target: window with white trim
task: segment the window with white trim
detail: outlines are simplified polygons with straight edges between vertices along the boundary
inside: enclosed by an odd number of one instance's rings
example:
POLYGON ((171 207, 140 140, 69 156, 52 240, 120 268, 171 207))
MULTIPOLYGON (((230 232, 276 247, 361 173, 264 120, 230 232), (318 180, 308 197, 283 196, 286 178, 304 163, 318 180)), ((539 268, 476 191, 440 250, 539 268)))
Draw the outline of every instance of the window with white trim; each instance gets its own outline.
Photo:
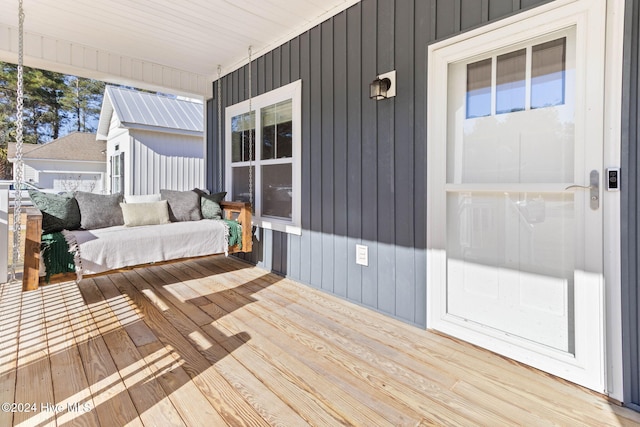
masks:
POLYGON ((111 194, 124 193, 124 182, 123 178, 124 158, 124 153, 118 152, 111 156, 111 194))
POLYGON ((253 195, 254 225, 292 233, 300 234, 301 186, 300 148, 301 144, 301 79, 290 84, 253 98, 225 108, 226 188, 231 200, 250 201, 250 195, 253 195))

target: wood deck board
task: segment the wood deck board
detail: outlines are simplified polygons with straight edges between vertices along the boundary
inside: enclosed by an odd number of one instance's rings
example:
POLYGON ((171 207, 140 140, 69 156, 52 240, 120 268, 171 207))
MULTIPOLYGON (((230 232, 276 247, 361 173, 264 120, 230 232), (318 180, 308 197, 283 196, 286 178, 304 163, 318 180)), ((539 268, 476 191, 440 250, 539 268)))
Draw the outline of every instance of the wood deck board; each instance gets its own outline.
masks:
POLYGON ((56 408, 56 422, 60 425, 98 426, 99 422, 96 413, 92 410, 95 406, 90 392, 88 388, 88 384, 67 311, 61 287, 50 287, 42 290, 47 333, 47 337, 52 378, 54 398, 60 408, 56 408))
MULTIPOLYGON (((605 404, 599 399, 582 399, 575 401, 566 398, 572 394, 565 387, 575 387, 560 381, 553 382, 551 389, 545 379, 545 375, 530 368, 523 370, 521 365, 511 361, 506 364, 504 358, 471 346, 462 346, 450 339, 435 334, 426 338, 421 336, 416 340, 407 339, 406 331, 411 326, 396 323, 397 331, 387 322, 372 322, 365 309, 358 307, 351 307, 346 312, 343 305, 333 297, 320 294, 309 288, 291 286, 291 283, 283 282, 281 290, 279 286, 272 287, 270 281, 263 277, 254 281, 254 285, 261 283, 265 288, 270 286, 267 298, 273 299, 274 294, 282 295, 297 303, 284 303, 291 312, 300 313, 299 304, 305 304, 307 309, 298 319, 298 324, 315 317, 316 321, 327 323, 331 319, 341 324, 352 324, 352 328, 341 330, 347 334, 356 330, 361 341, 363 336, 368 335, 387 338, 370 347, 378 354, 384 353, 385 348, 397 354, 393 359, 404 358, 407 365, 414 365, 407 359, 418 358, 420 364, 429 368, 430 380, 436 372, 446 372, 485 389, 494 392, 494 396, 500 399, 504 397, 505 379, 517 397, 513 402, 539 402, 543 405, 533 405, 565 424, 588 422, 596 426, 600 421, 590 416, 589 411, 581 412, 585 408, 605 404), (551 408, 542 404, 550 398, 558 403, 551 408), (511 371, 511 375, 504 377, 496 369, 511 371), (499 378, 498 384, 491 383, 496 374, 499 378), (469 357, 472 357, 475 363, 469 364, 469 357), (451 345, 455 351, 446 351, 451 345), (316 310, 318 316, 308 312, 316 310)), ((531 409, 525 406, 522 408, 525 414, 531 409)), ((348 338, 345 343, 352 343, 354 337, 348 338)), ((255 298, 259 298, 259 294, 255 293, 255 298)))
MULTIPOLYGON (((428 384, 419 392, 414 389, 405 381, 401 381, 396 373, 392 376, 386 375, 392 362, 384 366, 369 353, 358 351, 351 353, 345 347, 354 344, 338 340, 317 324, 312 322, 305 327, 299 327, 301 319, 292 312, 285 318, 275 313, 279 308, 254 304, 246 309, 251 312, 253 319, 259 318, 261 323, 268 321, 291 340, 306 347, 331 363, 334 369, 340 369, 364 381, 368 387, 380 390, 369 404, 373 405, 381 397, 396 399, 400 398, 425 416, 434 416, 440 420, 455 420, 460 423, 467 424, 490 420, 493 414, 483 408, 466 409, 461 403, 457 402, 454 394, 436 385, 428 384)), ((241 296, 232 289, 225 293, 232 301, 231 306, 242 304, 241 296)))
MULTIPOLYGON (((236 335, 226 335, 211 324, 200 327, 192 320, 193 311, 185 308, 194 307, 189 304, 185 304, 171 292, 166 289, 174 283, 170 275, 164 274, 161 266, 143 271, 137 271, 157 293, 165 298, 165 303, 171 308, 173 323, 192 344, 214 365, 216 369, 261 416, 272 425, 297 425, 304 424, 304 420, 272 392, 263 382, 236 360, 233 352, 241 351, 246 339, 252 339, 241 332, 236 335)), ((266 370, 270 367, 258 359, 250 362, 257 365, 262 362, 261 369, 266 370)))
MULTIPOLYGON (((211 340, 212 346, 203 352, 211 362, 221 361, 215 365, 219 372, 233 384, 244 397, 250 398, 255 409, 272 424, 280 422, 286 425, 296 425, 304 423, 304 419, 299 416, 266 387, 265 380, 258 375, 256 376, 248 365, 253 365, 257 370, 265 372, 272 368, 261 359, 257 359, 243 348, 253 337, 242 330, 235 334, 227 333, 211 323, 202 326, 198 331, 205 336, 203 340, 211 340), (244 352, 243 355, 237 359, 237 352, 244 352), (249 360, 244 365, 237 360, 249 360)), ((161 269, 152 269, 151 274, 157 278, 156 283, 172 282, 172 276, 161 269)), ((176 301, 172 301, 182 309, 184 305, 176 301)))
POLYGON ((264 420, 224 377, 220 375, 210 361, 203 355, 177 330, 172 322, 174 315, 169 306, 158 297, 140 275, 132 271, 117 274, 116 284, 120 291, 128 295, 141 311, 147 324, 154 332, 165 346, 169 346, 179 352, 183 361, 183 367, 193 381, 229 425, 268 425, 264 420), (151 301, 156 305, 151 305, 147 301, 151 301))
MULTIPOLYGON (((105 276, 94 279, 92 284, 83 284, 83 287, 95 286, 93 292, 98 300, 101 292, 104 298, 103 303, 104 316, 98 323, 98 328, 105 341, 142 421, 146 425, 181 426, 185 425, 174 406, 170 402, 157 380, 151 366, 142 356, 122 325, 117 313, 125 309, 127 304, 119 293, 111 290, 112 286, 110 279, 105 276)), ((168 361, 164 363, 172 363, 168 361)))
MULTIPOLYGON (((18 337, 20 322, 21 300, 21 290, 16 286, 12 286, 9 284, 0 285, 1 288, 0 293, 0 399, 4 402, 12 403, 16 402, 15 398, 16 374, 18 342, 18 337)), ((7 426, 13 424, 13 413, 10 411, 0 411, 0 425, 7 426)))
POLYGON ((38 412, 0 413, 0 425, 217 425, 557 425, 640 426, 640 413, 616 406, 600 395, 457 340, 413 327, 231 258, 216 256, 116 273, 83 280, 79 285, 67 281, 20 294, 20 284, 0 284, 0 394, 6 402, 36 402, 38 412), (89 413, 66 410, 66 403, 91 403, 89 413), (41 404, 64 405, 65 411, 39 411, 41 404))
POLYGON ((13 423, 17 425, 23 423, 31 423, 39 425, 55 425, 55 411, 50 408, 54 401, 51 371, 46 330, 46 318, 44 313, 42 291, 38 290, 31 292, 23 293, 18 347, 15 403, 30 403, 34 406, 28 411, 19 411, 14 413, 13 423))
MULTIPOLYGON (((96 413, 101 425, 115 425, 142 426, 142 422, 106 344, 98 328, 96 320, 105 316, 100 305, 100 297, 97 293, 96 298, 85 300, 75 283, 71 282, 59 285, 64 287, 63 292, 68 311, 72 314, 73 331, 87 378, 89 390, 93 398, 96 413)), ((85 296, 90 295, 89 291, 95 291, 95 287, 87 287, 85 291, 85 296)))
MULTIPOLYGON (((154 376, 186 425, 207 427, 213 424, 224 425, 225 423, 210 403, 190 380, 187 374, 182 367, 179 355, 173 350, 162 345, 153 332, 145 323, 141 321, 140 312, 129 300, 126 304, 119 305, 114 312, 119 319, 122 326, 136 346, 146 363, 150 366, 154 376)), ((119 292, 113 284, 104 281, 100 287, 105 298, 118 298, 119 292)))
MULTIPOLYGON (((367 389, 373 389, 372 382, 381 383, 375 376, 362 369, 354 368, 347 358, 338 360, 331 355, 329 349, 333 348, 333 344, 310 334, 306 334, 305 330, 296 328, 295 323, 290 322, 290 316, 273 318, 271 310, 258 310, 255 304, 248 309, 249 315, 238 314, 232 317, 224 317, 219 321, 224 324, 231 325, 235 322, 244 320, 248 327, 256 328, 260 331, 260 335, 275 336, 274 342, 285 341, 291 346, 296 346, 296 353, 309 355, 308 360, 314 360, 324 365, 324 374, 340 372, 340 377, 352 381, 359 382, 359 387, 367 389), (268 324, 274 332, 268 333, 264 329, 268 324)), ((368 394, 360 397, 359 404, 350 410, 351 416, 355 416, 354 410, 356 407, 360 411, 375 412, 371 407, 385 403, 390 406, 395 404, 394 392, 386 391, 382 393, 368 394)), ((228 311, 243 303, 242 296, 233 289, 218 293, 224 295, 227 299, 218 300, 219 303, 228 303, 228 311)), ((399 409, 407 416, 416 414, 409 406, 399 409)), ((383 414, 385 418, 394 419, 394 411, 390 410, 383 414)), ((335 387, 329 387, 324 393, 335 393, 335 387)), ((371 423, 363 420, 356 425, 367 425, 371 423)), ((249 279, 244 283, 251 283, 249 279)), ((340 403, 340 399, 333 399, 340 403)), ((311 326, 312 330, 316 326, 311 326)), ((384 419, 381 414, 380 419, 384 419)))
MULTIPOLYGON (((336 412, 342 421, 357 425, 387 425, 381 415, 385 415, 387 419, 396 419, 388 425, 400 425, 408 422, 408 417, 402 415, 400 411, 395 411, 380 399, 376 403, 376 407, 367 407, 363 404, 365 393, 360 394, 363 399, 357 400, 358 388, 350 387, 348 392, 335 387, 336 382, 340 382, 342 378, 335 373, 335 367, 326 366, 313 368, 306 363, 315 358, 307 349, 287 340, 286 348, 279 347, 278 343, 283 341, 280 332, 267 322, 250 314, 237 313, 233 316, 222 317, 220 313, 229 314, 240 305, 253 303, 253 300, 235 301, 225 296, 225 292, 220 292, 221 286, 211 280, 188 280, 191 269, 185 266, 179 269, 170 267, 165 268, 176 278, 182 277, 186 282, 200 289, 209 289, 212 293, 206 297, 212 302, 200 308, 206 311, 211 310, 213 315, 221 318, 216 322, 215 327, 224 330, 228 334, 238 334, 249 329, 256 331, 247 342, 245 347, 252 351, 241 358, 246 367, 264 382, 270 384, 276 393, 291 406, 300 411, 300 398, 295 394, 281 394, 282 387, 273 382, 285 378, 296 385, 303 395, 315 395, 322 399, 323 405, 336 412), (377 418, 374 409, 382 409, 377 418), (265 366, 261 361, 268 361, 265 366)), ((404 412, 410 412, 409 408, 404 407, 404 412)), ((335 419, 332 424, 339 422, 335 419)))
MULTIPOLYGON (((407 385, 422 391, 432 393, 434 383, 446 388, 451 388, 457 393, 460 388, 460 383, 456 378, 462 377, 468 379, 473 373, 473 369, 466 371, 459 369, 452 372, 451 365, 448 361, 447 351, 437 355, 432 351, 428 360, 418 361, 414 359, 415 347, 408 345, 400 351, 382 343, 371 339, 366 334, 379 333, 379 325, 375 325, 375 329, 362 328, 357 319, 338 319, 341 324, 352 320, 354 327, 347 329, 334 327, 340 323, 331 322, 333 315, 327 316, 324 310, 325 316, 313 311, 319 306, 315 303, 302 305, 306 300, 288 290, 286 295, 290 298, 295 299, 296 303, 282 302, 280 304, 287 307, 291 312, 297 314, 296 323, 301 324, 310 321, 317 325, 322 325, 340 336, 335 339, 341 348, 353 347, 354 343, 363 344, 358 349, 354 347, 352 351, 358 354, 367 354, 369 358, 381 356, 385 356, 386 360, 379 360, 387 370, 393 370, 395 375, 407 380, 407 385), (425 373, 425 367, 429 369, 425 373)), ((526 408, 519 408, 523 410, 518 420, 529 425, 539 421, 539 417, 535 416, 530 419, 526 418, 528 414, 526 408)), ((265 294, 272 300, 279 289, 271 289, 273 291, 265 294)), ((498 412, 504 416, 507 412, 504 408, 497 406, 498 412)), ((486 377, 476 376, 481 382, 486 383, 486 377)), ((563 417, 563 413, 557 413, 558 417, 563 417)), ((492 397, 489 395, 484 396, 488 399, 492 397)))

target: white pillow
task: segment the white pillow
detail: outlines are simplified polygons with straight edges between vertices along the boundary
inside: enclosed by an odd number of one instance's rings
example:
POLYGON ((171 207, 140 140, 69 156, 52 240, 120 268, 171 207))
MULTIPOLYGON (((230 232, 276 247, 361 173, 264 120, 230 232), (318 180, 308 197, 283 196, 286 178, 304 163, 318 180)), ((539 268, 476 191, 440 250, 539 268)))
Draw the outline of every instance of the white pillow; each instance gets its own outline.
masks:
POLYGON ((125 198, 125 202, 128 203, 143 203, 156 202, 161 201, 161 195, 159 194, 151 194, 147 195, 126 195, 125 198))
POLYGON ((169 223, 168 202, 165 200, 157 202, 141 203, 120 203, 124 220, 124 225, 128 227, 147 225, 152 225, 169 223))

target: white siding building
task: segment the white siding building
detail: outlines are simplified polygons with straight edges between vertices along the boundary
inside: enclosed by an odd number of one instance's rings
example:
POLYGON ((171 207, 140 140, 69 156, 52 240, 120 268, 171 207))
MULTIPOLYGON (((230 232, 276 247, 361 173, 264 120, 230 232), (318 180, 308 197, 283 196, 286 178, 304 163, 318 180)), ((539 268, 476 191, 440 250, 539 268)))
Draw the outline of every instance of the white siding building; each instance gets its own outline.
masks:
MULTIPOLYGON (((60 191, 74 191, 79 190, 99 193, 105 190, 106 171, 105 154, 106 144, 102 141, 96 141, 96 135, 92 133, 75 132, 45 144, 37 145, 27 144, 23 146, 23 180, 42 188, 60 191)), ((10 161, 15 161, 15 144, 10 144, 8 156, 10 161)))
POLYGON ((122 192, 127 195, 132 194, 140 195, 159 193, 160 189, 186 190, 205 186, 203 103, 198 101, 175 98, 167 96, 111 86, 106 86, 98 128, 97 138, 107 142, 107 190, 111 193, 122 192))

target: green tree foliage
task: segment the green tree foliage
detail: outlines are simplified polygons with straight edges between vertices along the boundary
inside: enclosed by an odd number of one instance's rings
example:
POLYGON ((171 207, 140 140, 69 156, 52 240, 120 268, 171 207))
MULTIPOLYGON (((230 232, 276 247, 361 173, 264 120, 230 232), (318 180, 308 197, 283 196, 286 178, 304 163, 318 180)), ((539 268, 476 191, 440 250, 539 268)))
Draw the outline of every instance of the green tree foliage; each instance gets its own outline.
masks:
MULTIPOLYGON (((99 115, 104 87, 104 82, 24 67, 24 143, 44 143, 57 138, 73 130, 88 132, 95 131, 95 119, 99 115)), ((17 93, 17 65, 0 62, 0 147, 6 147, 9 142, 15 141, 17 93)))
POLYGON ((63 101, 63 105, 68 115, 67 117, 73 130, 81 132, 92 132, 96 131, 95 124, 95 120, 90 120, 99 116, 102 104, 102 100, 105 87, 105 83, 100 81, 89 79, 80 78, 73 76, 66 76, 67 92, 63 101))

